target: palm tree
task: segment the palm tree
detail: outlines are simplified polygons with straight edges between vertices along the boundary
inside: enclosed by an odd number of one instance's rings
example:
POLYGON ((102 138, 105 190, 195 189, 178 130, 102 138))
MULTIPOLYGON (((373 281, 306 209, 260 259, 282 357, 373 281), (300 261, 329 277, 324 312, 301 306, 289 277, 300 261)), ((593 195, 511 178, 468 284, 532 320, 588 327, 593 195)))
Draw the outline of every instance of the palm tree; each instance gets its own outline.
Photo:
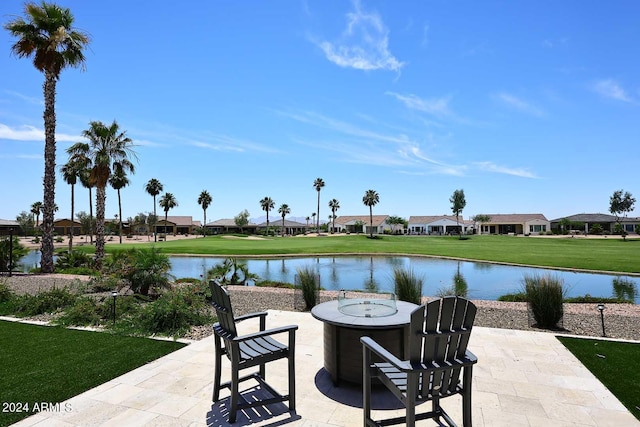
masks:
MULTIPOLYGON (((311 215, 311 222, 313 226, 315 221, 316 216, 316 212, 313 212, 311 215)), ((317 227, 316 232, 320 233, 319 232, 319 229, 317 227)))
POLYGON ((90 181, 90 163, 86 158, 83 161, 86 163, 83 165, 79 175, 80 180, 82 185, 89 190, 89 227, 90 243, 93 244, 93 238, 94 232, 93 225, 94 227, 93 210, 93 203, 92 190, 93 186, 90 181))
POLYGON ((369 207, 370 211, 370 237, 373 238, 372 212, 372 207, 376 205, 379 201, 379 196, 377 192, 373 190, 367 190, 362 200, 365 205, 369 207))
POLYGON ((320 231, 319 225, 320 219, 320 193, 321 189, 325 186, 325 183, 322 178, 316 178, 314 181, 313 185, 316 190, 318 194, 317 209, 317 232, 319 235, 320 231))
POLYGON ((69 66, 84 69, 85 59, 83 51, 89 41, 89 35, 73 28, 74 18, 69 8, 63 8, 52 3, 47 3, 43 1, 40 5, 29 1, 25 6, 25 18, 18 17, 4 25, 5 29, 18 39, 11 47, 12 52, 19 58, 33 57, 33 64, 37 70, 44 73, 45 79, 43 89, 45 106, 44 111, 45 145, 44 156, 45 162, 43 184, 44 189, 43 218, 43 234, 41 250, 41 272, 46 273, 54 272, 53 253, 53 230, 56 174, 55 167, 56 143, 55 134, 56 124, 55 107, 56 85, 62 70, 69 66))
POLYGON ((120 190, 130 184, 130 182, 125 172, 123 171, 117 171, 109 178, 109 183, 113 189, 117 190, 118 199, 119 215, 118 213, 119 221, 119 243, 122 244, 122 218, 121 199, 121 195, 120 190))
POLYGON ((305 219, 306 221, 306 226, 308 232, 309 222, 311 218, 308 215, 305 219))
MULTIPOLYGON (((153 178, 147 182, 145 187, 145 191, 153 197, 154 214, 154 218, 157 218, 156 209, 156 196, 160 194, 163 190, 163 186, 157 179, 153 178)), ((153 226, 154 242, 157 242, 157 238, 155 230, 155 223, 153 226)))
POLYGON ((200 194, 198 198, 197 203, 202 207, 204 212, 203 235, 204 237, 206 234, 206 211, 207 209, 210 205, 212 201, 212 198, 208 191, 204 190, 203 190, 200 194))
POLYGON ((289 214, 290 213, 290 209, 288 205, 287 204, 283 204, 279 207, 278 211, 281 215, 282 219, 282 229, 281 233, 283 237, 285 233, 285 216, 289 214))
POLYGON ((178 206, 178 202, 173 194, 166 192, 160 199, 158 203, 163 209, 165 213, 165 234, 166 232, 166 227, 168 215, 168 211, 174 207, 178 206))
POLYGON ((83 157, 91 161, 89 183, 96 187, 96 251, 95 260, 97 270, 101 269, 104 252, 104 220, 106 196, 106 186, 112 174, 125 173, 134 173, 135 167, 129 158, 136 158, 136 154, 132 149, 132 140, 126 136, 126 131, 121 131, 115 119, 112 124, 108 126, 98 121, 90 121, 90 127, 82 132, 83 136, 90 142, 86 143, 80 142, 69 147, 68 151, 74 156, 83 157))
POLYGON ((75 199, 74 196, 74 188, 77 183, 80 174, 83 166, 80 162, 70 159, 65 165, 61 166, 60 170, 62 174, 64 181, 71 186, 71 228, 69 236, 69 253, 73 250, 74 222, 75 199))
POLYGON ((333 224, 332 227, 332 233, 335 229, 335 220, 336 216, 335 213, 340 207, 339 202, 338 200, 334 198, 328 204, 331 209, 332 213, 333 224))
POLYGON ((39 201, 38 202, 34 202, 31 206, 31 208, 30 212, 34 215, 36 216, 36 230, 38 229, 39 225, 39 217, 42 211, 43 203, 39 201))
POLYGON ((275 202, 269 197, 265 197, 259 201, 260 204, 262 209, 266 212, 267 232, 266 234, 269 235, 269 214, 270 210, 274 208, 275 204, 275 202))

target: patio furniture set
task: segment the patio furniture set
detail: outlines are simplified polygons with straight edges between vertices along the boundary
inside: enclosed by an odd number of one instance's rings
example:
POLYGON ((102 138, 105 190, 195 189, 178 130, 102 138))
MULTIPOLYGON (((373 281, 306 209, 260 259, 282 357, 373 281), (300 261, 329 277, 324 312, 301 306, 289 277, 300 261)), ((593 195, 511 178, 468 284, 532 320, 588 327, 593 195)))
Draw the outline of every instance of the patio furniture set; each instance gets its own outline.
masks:
MULTIPOLYGON (((454 427, 456 422, 440 407, 440 400, 458 394, 462 396, 462 426, 471 426, 471 383, 473 366, 478 360, 467 348, 476 312, 476 305, 461 297, 446 297, 421 306, 388 298, 373 299, 347 298, 343 294, 342 298, 317 305, 312 310, 312 315, 324 323, 324 369, 329 373, 334 384, 338 387, 343 381, 362 384, 363 398, 363 425, 368 426, 404 424, 414 426, 416 421, 430 418, 454 427), (406 409, 406 416, 378 421, 371 418, 371 392, 374 387, 386 387, 406 409), (431 401, 430 410, 416 414, 416 405, 431 401)), ((214 325, 215 341, 215 363, 213 401, 219 402, 221 388, 230 389, 228 420, 235 423, 237 411, 278 402, 288 402, 289 411, 295 414, 295 339, 296 325, 266 329, 267 311, 234 317, 230 299, 226 289, 215 281, 210 281, 213 303, 219 321, 214 325), (265 378, 265 364, 280 359, 288 359, 288 394, 282 395, 267 384, 265 378), (239 383, 251 379, 256 381, 272 396, 263 400, 245 401, 239 389, 239 383), (259 319, 259 331, 238 336, 235 323, 249 319, 259 319), (231 380, 221 384, 222 358, 224 354, 231 363, 231 380), (257 371, 240 377, 240 371, 257 367, 257 371), (287 336, 286 344, 274 339, 274 335, 287 336)))

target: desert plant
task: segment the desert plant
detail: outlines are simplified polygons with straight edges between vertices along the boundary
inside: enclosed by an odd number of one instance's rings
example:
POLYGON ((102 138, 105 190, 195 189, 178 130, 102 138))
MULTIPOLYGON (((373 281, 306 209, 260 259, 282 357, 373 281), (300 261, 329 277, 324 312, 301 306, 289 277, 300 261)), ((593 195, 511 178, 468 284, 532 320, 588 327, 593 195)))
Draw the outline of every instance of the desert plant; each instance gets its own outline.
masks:
POLYGON ((26 294, 17 298, 16 305, 16 314, 20 316, 29 316, 55 312, 73 305, 78 297, 75 293, 71 292, 67 286, 63 288, 55 288, 33 295, 26 294))
POLYGON ((93 258, 88 254, 84 252, 77 250, 73 250, 71 251, 65 251, 58 254, 55 263, 56 271, 64 270, 81 267, 88 268, 93 268, 93 258))
POLYGON ((0 283, 0 303, 6 302, 10 300, 14 297, 14 294, 12 290, 8 285, 6 280, 1 280, 0 283))
POLYGON ((296 286, 301 290, 306 310, 311 310, 318 303, 319 295, 319 276, 311 266, 306 266, 297 269, 296 286))
POLYGON ((559 277, 548 274, 546 275, 525 275, 523 281, 523 288, 528 304, 529 308, 538 328, 551 329, 557 328, 559 323, 563 317, 563 302, 566 292, 563 280, 559 277))
POLYGON ((412 269, 407 269, 396 267, 393 271, 395 289, 395 293, 398 300, 410 302, 416 304, 421 304, 422 292, 424 278, 416 275, 412 269))

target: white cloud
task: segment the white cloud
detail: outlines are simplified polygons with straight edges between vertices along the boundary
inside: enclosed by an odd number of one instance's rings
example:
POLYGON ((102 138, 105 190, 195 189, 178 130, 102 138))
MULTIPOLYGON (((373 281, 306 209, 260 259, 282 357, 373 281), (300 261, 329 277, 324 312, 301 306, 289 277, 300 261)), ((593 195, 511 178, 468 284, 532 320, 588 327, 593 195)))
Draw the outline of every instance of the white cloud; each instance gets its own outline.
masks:
POLYGON ((328 60, 342 67, 363 70, 387 70, 399 72, 405 64, 397 59, 389 50, 388 43, 388 36, 389 32, 378 13, 374 12, 366 12, 362 8, 359 0, 353 2, 355 11, 347 13, 347 27, 338 42, 322 41, 316 43, 325 54, 328 60))
POLYGON ((449 105, 451 97, 450 96, 438 98, 424 99, 412 94, 405 95, 392 92, 386 92, 386 94, 394 97, 401 102, 408 108, 427 113, 439 117, 449 116, 452 114, 449 105))
POLYGON ((626 92, 620 85, 618 82, 612 79, 603 79, 595 82, 592 87, 594 91, 602 96, 625 102, 633 102, 626 92))
POLYGON ((503 174, 521 177, 526 178, 538 178, 535 174, 527 169, 521 168, 513 168, 497 165, 495 163, 488 161, 483 162, 474 162, 475 166, 484 171, 503 174))
POLYGON ((513 95, 508 93, 503 92, 496 95, 495 97, 504 104, 511 108, 521 112, 529 114, 540 117, 545 115, 544 111, 533 105, 513 95))
MULTIPOLYGON (((44 141, 45 138, 44 134, 44 130, 28 125, 13 127, 0 123, 0 139, 20 141, 44 141)), ((77 142, 81 137, 60 133, 56 133, 56 141, 67 142, 77 142)))

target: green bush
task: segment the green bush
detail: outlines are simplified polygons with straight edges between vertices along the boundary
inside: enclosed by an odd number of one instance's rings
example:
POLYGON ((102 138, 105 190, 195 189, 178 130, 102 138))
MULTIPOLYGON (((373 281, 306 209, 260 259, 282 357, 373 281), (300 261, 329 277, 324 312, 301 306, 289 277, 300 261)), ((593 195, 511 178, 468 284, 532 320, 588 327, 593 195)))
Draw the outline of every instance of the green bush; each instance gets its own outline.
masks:
POLYGON ((136 320, 143 333, 148 335, 159 334, 170 336, 182 336, 190 330, 192 325, 202 325, 214 322, 209 312, 205 299, 190 287, 185 287, 163 292, 157 300, 146 305, 141 311, 136 320))
POLYGON ((83 296, 77 299, 73 305, 69 307, 58 317, 54 323, 63 326, 96 326, 100 324, 102 319, 100 315, 98 302, 93 297, 83 296))
POLYGON ((2 280, 1 282, 0 280, 0 303, 10 301, 14 296, 14 294, 11 288, 7 285, 7 281, 6 280, 2 280))
POLYGON ((78 297, 75 293, 71 292, 67 286, 63 288, 54 288, 50 290, 42 292, 36 295, 30 295, 26 294, 16 298, 16 314, 23 316, 30 316, 48 313, 53 313, 73 305, 78 297))
POLYGON ((319 295, 319 277, 312 266, 306 266, 297 269, 297 280, 296 287, 299 287, 302 293, 303 299, 305 303, 305 310, 311 310, 318 303, 319 295))
POLYGON ((510 302, 527 302, 526 295, 524 292, 518 292, 520 293, 515 293, 502 295, 496 299, 499 301, 510 302))
POLYGON ((268 280, 263 280, 258 282, 257 283, 256 281, 255 286, 260 287, 267 287, 282 288, 293 289, 296 287, 293 284, 284 282, 268 280))
POLYGON ((523 282, 524 290, 528 304, 534 319, 537 327, 547 329, 554 329, 558 327, 558 324, 563 317, 563 303, 566 292, 562 278, 548 274, 543 276, 535 275, 525 275, 523 282))
POLYGON ((92 269, 94 265, 94 260, 92 256, 82 251, 76 250, 72 250, 71 252, 67 251, 62 252, 57 254, 55 266, 56 266, 56 271, 58 271, 76 268, 83 268, 92 269))
POLYGON ((422 294, 422 290, 424 279, 425 278, 416 276, 416 275, 412 269, 405 269, 397 267, 393 270, 395 290, 395 293, 398 300, 410 302, 416 304, 421 304, 422 294))
POLYGON ((170 284, 170 276, 169 272, 171 265, 168 256, 161 253, 161 249, 153 247, 148 249, 133 248, 129 250, 116 252, 105 260, 104 268, 104 272, 109 275, 122 279, 125 284, 128 285, 133 292, 143 295, 148 295, 150 290, 157 291, 162 288, 168 288, 170 284))

